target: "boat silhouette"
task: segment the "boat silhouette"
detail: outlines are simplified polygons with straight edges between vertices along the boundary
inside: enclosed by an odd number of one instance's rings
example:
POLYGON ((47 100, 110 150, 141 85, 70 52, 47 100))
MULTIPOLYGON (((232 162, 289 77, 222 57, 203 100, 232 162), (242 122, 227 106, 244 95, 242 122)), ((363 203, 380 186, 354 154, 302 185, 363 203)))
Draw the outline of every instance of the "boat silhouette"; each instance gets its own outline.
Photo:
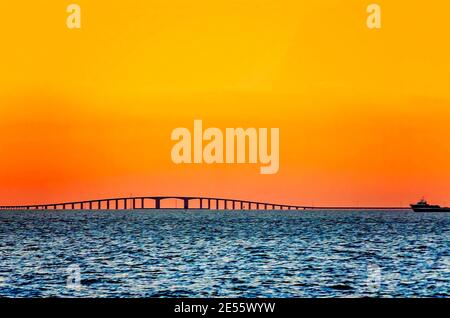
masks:
POLYGON ((410 205, 414 212, 450 212, 450 207, 442 207, 438 205, 430 205, 423 197, 420 201, 415 204, 412 204, 410 205))

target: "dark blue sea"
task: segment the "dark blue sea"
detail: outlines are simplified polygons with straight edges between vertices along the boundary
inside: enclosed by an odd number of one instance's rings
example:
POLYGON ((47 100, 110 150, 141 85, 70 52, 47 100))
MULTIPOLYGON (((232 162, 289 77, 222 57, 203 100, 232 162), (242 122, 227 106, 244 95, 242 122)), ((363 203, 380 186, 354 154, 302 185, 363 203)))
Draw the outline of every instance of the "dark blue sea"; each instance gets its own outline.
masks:
POLYGON ((402 211, 209 211, 142 210, 138 211, 33 211, 28 212, 0 211, 0 297, 367 297, 450 297, 450 213, 430 213, 424 214, 402 211))

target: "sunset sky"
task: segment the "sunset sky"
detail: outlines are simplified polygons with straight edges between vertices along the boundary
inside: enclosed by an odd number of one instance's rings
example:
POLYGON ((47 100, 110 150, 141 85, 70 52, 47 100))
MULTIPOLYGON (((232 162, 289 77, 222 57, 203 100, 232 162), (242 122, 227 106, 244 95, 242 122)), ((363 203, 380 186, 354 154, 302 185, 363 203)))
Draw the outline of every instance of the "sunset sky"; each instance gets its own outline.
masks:
POLYGON ((133 195, 206 195, 310 205, 406 205, 425 196, 429 201, 450 205, 450 3, 445 0, 377 1, 382 10, 382 29, 372 30, 366 26, 368 0, 151 0, 105 1, 101 0, 31 1, 2 1, 0 12, 0 204, 24 204, 133 195), (178 127, 193 128, 193 119, 202 119, 205 127, 280 127, 280 171, 274 175, 260 175, 258 165, 175 165, 171 159, 171 131, 178 127), (66 27, 66 7, 71 3, 80 4, 82 28, 71 30, 66 27))

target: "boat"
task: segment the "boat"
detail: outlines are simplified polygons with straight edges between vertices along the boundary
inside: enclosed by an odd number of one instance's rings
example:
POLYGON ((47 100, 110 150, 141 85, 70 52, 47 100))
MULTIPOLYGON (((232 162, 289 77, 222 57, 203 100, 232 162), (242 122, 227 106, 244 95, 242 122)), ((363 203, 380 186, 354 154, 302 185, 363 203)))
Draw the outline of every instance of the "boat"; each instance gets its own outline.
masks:
POLYGON ((414 212, 450 212, 450 207, 442 207, 438 205, 430 205, 425 199, 421 199, 420 201, 415 204, 412 204, 410 205, 414 212))

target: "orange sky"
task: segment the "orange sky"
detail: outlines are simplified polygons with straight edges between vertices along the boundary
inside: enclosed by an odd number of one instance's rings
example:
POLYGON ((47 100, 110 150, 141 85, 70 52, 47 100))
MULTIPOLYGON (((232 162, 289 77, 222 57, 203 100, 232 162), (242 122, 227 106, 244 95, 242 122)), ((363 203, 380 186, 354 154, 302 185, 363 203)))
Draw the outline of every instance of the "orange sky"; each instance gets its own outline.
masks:
POLYGON ((53 1, 18 1, 3 2, 0 7, 0 137, 0 204, 9 204, 97 198, 114 196, 171 194, 208 195, 313 205, 405 205, 424 195, 432 201, 450 204, 450 51, 448 15, 450 4, 447 0, 411 1, 377 1, 382 7, 382 29, 373 31, 366 27, 366 8, 370 1, 307 0, 205 0, 53 1), (280 171, 274 175, 259 175, 259 165, 174 165, 170 157, 170 132, 177 127, 192 127, 193 119, 202 119, 205 127, 280 127, 280 171), (66 6, 78 2, 82 11, 82 30, 69 30, 66 26, 66 6))

